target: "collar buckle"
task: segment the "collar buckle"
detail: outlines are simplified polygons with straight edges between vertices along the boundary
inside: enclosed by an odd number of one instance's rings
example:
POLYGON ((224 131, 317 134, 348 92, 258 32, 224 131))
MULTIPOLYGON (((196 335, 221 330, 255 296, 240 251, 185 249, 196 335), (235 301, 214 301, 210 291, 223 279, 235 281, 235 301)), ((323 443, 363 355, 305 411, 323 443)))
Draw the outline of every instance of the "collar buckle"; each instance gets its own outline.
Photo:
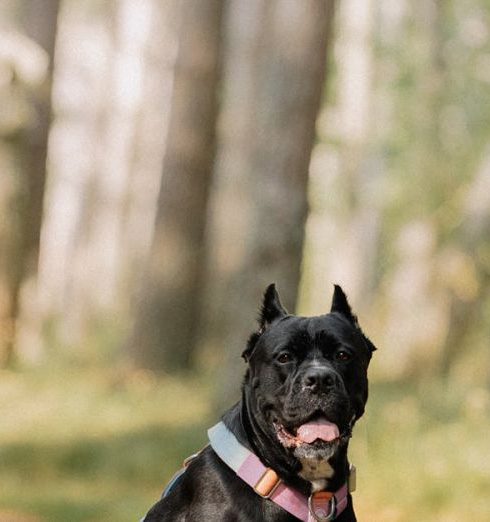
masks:
POLYGON ((309 520, 313 520, 319 522, 328 522, 335 519, 337 508, 337 501, 335 496, 333 493, 325 491, 318 491, 320 492, 313 493, 309 496, 308 501, 309 520))
POLYGON ((275 471, 270 468, 266 468, 266 469, 255 485, 253 487, 254 491, 263 498, 268 499, 270 498, 280 484, 281 480, 275 471))

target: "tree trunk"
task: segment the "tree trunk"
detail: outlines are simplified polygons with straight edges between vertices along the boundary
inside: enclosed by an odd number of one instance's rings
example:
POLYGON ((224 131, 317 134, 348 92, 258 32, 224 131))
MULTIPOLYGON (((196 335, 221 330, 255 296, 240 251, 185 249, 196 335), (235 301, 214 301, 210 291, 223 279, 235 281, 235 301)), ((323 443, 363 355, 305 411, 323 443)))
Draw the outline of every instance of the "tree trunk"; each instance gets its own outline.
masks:
POLYGON ((26 204, 24 210, 23 229, 25 269, 25 278, 36 274, 39 255, 39 249, 47 166, 48 140, 51 117, 51 90, 53 74, 55 44, 59 6, 59 0, 31 0, 25 4, 25 33, 33 40, 46 52, 49 59, 49 68, 44 84, 33 95, 31 100, 35 114, 32 125, 27 128, 25 135, 25 162, 24 173, 27 190, 26 204))
POLYGON ((197 334, 203 277, 205 245, 204 236, 208 196, 215 153, 215 125, 217 113, 217 97, 221 16, 223 5, 222 0, 186 0, 181 3, 181 16, 177 58, 175 68, 170 120, 153 242, 145 277, 137 305, 136 319, 130 347, 134 359, 138 365, 149 368, 173 370, 189 368, 197 334))
MULTIPOLYGON (((446 271, 450 261, 454 267, 450 278, 446 276, 449 283, 449 317, 447 330, 440 356, 439 367, 440 375, 447 379, 451 376, 451 371, 463 354, 465 347, 474 350, 478 337, 472 339, 471 335, 475 332, 484 332, 485 318, 485 305, 488 301, 490 277, 490 265, 488 256, 484 254, 487 248, 490 230, 490 147, 486 147, 481 164, 467 192, 460 232, 459 249, 450 251, 454 259, 443 258, 446 271)), ((487 369, 487 382, 490 375, 487 369)))
POLYGON ((74 230, 70 255, 72 259, 70 281, 66 288, 66 297, 70 306, 63 315, 61 337, 64 343, 73 347, 80 347, 84 345, 92 326, 102 317, 107 321, 117 313, 120 317, 128 308, 123 305, 127 281, 126 262, 134 254, 127 249, 125 225, 130 197, 131 160, 136 140, 135 120, 143 100, 142 87, 145 70, 145 52, 152 20, 155 14, 155 2, 149 0, 135 3, 131 0, 117 2, 107 2, 100 14, 107 29, 108 44, 105 55, 106 65, 99 76, 97 88, 92 88, 92 99, 96 101, 94 122, 89 122, 87 131, 94 139, 91 155, 93 159, 82 194, 77 226, 74 230), (120 78, 124 70, 124 81, 120 78))
POLYGON ((18 279, 17 258, 19 227, 17 216, 19 186, 18 185, 18 171, 17 158, 19 153, 16 138, 7 145, 2 143, 0 149, 0 166, 2 174, 0 178, 0 207, 2 214, 0 221, 0 366, 5 366, 10 362, 13 354, 15 327, 15 321, 17 309, 16 292, 16 283, 18 279))
POLYGON ((448 36, 446 31, 451 2, 447 0, 417 0, 411 13, 407 12, 402 17, 396 40, 385 45, 383 54, 388 56, 392 49, 404 49, 403 53, 395 52, 390 61, 397 71, 400 88, 393 90, 393 119, 392 136, 404 136, 403 141, 411 144, 399 146, 393 161, 387 156, 393 186, 404 192, 396 207, 391 202, 391 211, 385 212, 382 235, 387 239, 384 249, 396 260, 384 275, 385 281, 383 286, 387 293, 383 308, 386 312, 383 331, 379 336, 380 345, 390 343, 394 348, 378 363, 379 372, 391 378, 410 378, 433 374, 439 361, 441 347, 444 342, 446 324, 451 324, 454 313, 455 326, 461 322, 458 307, 448 306, 443 286, 439 283, 441 270, 437 265, 437 254, 445 247, 444 243, 454 234, 453 225, 447 219, 447 213, 441 211, 460 187, 461 179, 456 171, 456 161, 451 151, 444 146, 441 133, 445 107, 454 102, 449 84, 451 78, 445 59, 448 36))
POLYGON ((226 64, 225 111, 223 118, 232 128, 223 128, 218 175, 226 188, 215 196, 216 202, 229 212, 218 211, 216 215, 229 216, 230 221, 238 223, 237 227, 224 233, 214 232, 221 242, 217 250, 222 259, 211 260, 210 266, 224 266, 226 285, 220 313, 220 341, 228 359, 226 376, 222 388, 222 402, 229 403, 230 397, 237 394, 242 370, 240 358, 248 336, 256 326, 253 321, 264 289, 270 282, 276 282, 284 302, 293 312, 296 304, 303 247, 304 229, 307 212, 307 187, 310 156, 315 136, 315 123, 322 96, 325 74, 327 44, 333 13, 333 1, 311 0, 300 2, 278 0, 247 3, 247 10, 255 9, 255 23, 249 11, 248 35, 240 34, 234 29, 243 17, 244 6, 238 0, 231 4, 228 36, 230 48, 234 50, 226 64), (237 59, 255 80, 245 84, 234 77, 237 59), (230 185, 227 167, 233 165, 233 177, 240 181, 239 190, 230 185), (238 158, 240 163, 234 164, 234 158, 238 158))
MULTIPOLYGON (((47 54, 48 69, 42 83, 34 85, 23 85, 20 78, 17 88, 29 108, 30 117, 10 142, 13 153, 19 156, 12 163, 12 172, 5 174, 12 179, 12 184, 7 188, 10 200, 7 220, 10 224, 10 231, 4 231, 2 263, 0 310, 0 322, 3 333, 0 349, 0 358, 4 364, 10 363, 13 357, 16 337, 16 327, 19 316, 21 287, 27 282, 32 282, 37 274, 45 182, 46 178, 48 139, 51 116, 51 89, 54 51, 59 5, 59 0, 33 0, 25 3, 22 18, 25 34, 47 54)), ((41 60, 40 56, 33 56, 34 59, 41 60)))
POLYGON ((374 20, 374 5, 372 0, 344 0, 340 4, 336 14, 337 39, 335 56, 336 66, 335 84, 336 100, 322 108, 322 115, 319 120, 319 139, 314 151, 310 179, 310 192, 313 196, 307 228, 305 268, 301 288, 301 312, 314 313, 325 306, 326 295, 334 282, 343 285, 359 311, 368 301, 376 262, 376 250, 380 209, 373 197, 381 169, 375 160, 372 148, 372 140, 378 127, 372 113, 373 101, 372 93, 374 70, 372 40, 374 20), (336 114, 336 126, 331 125, 331 114, 336 114))
POLYGON ((141 101, 134 118, 134 137, 131 150, 126 208, 123 226, 124 245, 123 276, 126 287, 133 288, 141 283, 142 275, 139 268, 148 255, 153 237, 153 227, 156 215, 158 195, 162 174, 162 163, 169 123, 174 66, 176 61, 178 28, 175 23, 179 10, 179 0, 167 0, 163 2, 152 0, 151 21, 147 30, 148 36, 143 52, 145 66, 141 88, 141 101))

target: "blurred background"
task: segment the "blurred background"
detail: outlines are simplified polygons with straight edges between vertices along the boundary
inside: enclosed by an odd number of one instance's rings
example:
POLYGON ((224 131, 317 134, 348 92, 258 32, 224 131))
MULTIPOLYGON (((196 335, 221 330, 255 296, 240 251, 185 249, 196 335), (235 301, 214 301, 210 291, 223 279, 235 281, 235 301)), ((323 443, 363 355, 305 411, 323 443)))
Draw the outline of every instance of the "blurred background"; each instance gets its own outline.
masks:
POLYGON ((322 314, 328 310, 334 283, 341 283, 366 332, 378 347, 371 365, 371 395, 365 417, 356 427, 350 453, 359 470, 355 503, 360 521, 482 521, 490 519, 490 234, 490 0, 92 0, 0 0, 0 522, 135 521, 145 513, 184 458, 207 443, 205 431, 236 398, 245 366, 240 356, 254 325, 262 291, 275 281, 287 309, 302 314, 322 314))

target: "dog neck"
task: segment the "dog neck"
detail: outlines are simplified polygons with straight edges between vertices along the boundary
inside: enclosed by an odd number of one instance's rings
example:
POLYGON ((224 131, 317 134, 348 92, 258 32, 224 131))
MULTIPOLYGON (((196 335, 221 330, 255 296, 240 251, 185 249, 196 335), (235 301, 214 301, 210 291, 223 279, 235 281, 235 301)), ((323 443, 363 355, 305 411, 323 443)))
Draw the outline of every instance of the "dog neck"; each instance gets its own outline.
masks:
POLYGON ((278 440, 264 431, 250 413, 244 396, 241 401, 223 415, 223 421, 240 443, 256 454, 264 464, 275 470, 284 481, 307 496, 313 492, 321 490, 336 491, 347 481, 349 474, 349 463, 347 457, 348 443, 341 445, 336 452, 328 461, 316 462, 299 461, 296 457, 287 453, 278 440))

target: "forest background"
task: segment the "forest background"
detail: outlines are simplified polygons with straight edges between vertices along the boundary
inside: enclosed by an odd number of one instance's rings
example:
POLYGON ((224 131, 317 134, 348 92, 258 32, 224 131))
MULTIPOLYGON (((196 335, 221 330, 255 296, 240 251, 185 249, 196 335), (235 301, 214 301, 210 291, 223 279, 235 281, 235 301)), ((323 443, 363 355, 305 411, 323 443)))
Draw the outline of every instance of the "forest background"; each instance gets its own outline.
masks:
POLYGON ((0 0, 0 522, 139 520, 184 458, 206 443, 205 430, 237 396, 244 364, 239 355, 253 329, 261 295, 267 284, 275 281, 288 310, 308 315, 327 312, 334 282, 342 285, 364 328, 378 347, 371 366, 371 394, 365 418, 357 425, 351 447, 359 472, 355 501, 360 521, 484 521, 490 517, 490 348, 490 1, 484 0, 60 0, 0 0))

